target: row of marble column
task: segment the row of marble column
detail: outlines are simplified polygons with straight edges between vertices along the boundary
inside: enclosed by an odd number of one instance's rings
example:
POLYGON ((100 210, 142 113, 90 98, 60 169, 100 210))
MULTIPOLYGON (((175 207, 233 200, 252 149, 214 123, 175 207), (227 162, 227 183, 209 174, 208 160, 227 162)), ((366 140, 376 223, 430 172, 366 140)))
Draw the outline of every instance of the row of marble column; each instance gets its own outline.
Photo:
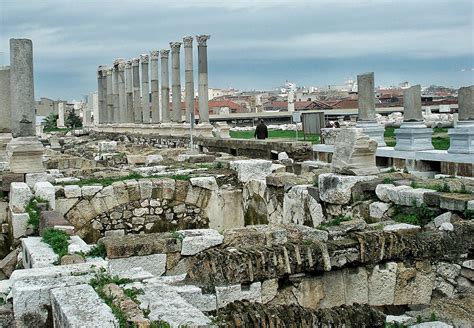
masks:
MULTIPOLYGON (((404 120, 399 129, 395 130, 396 140, 395 150, 404 151, 412 151, 433 150, 432 137, 433 130, 427 127, 423 122, 421 99, 421 85, 416 85, 404 90, 404 120)), ((458 114, 459 120, 454 128, 447 131, 450 138, 450 147, 447 153, 468 154, 474 154, 474 85, 465 87, 461 87, 458 91, 458 114)), ((374 72, 358 75, 357 79, 358 87, 358 119, 356 127, 363 129, 365 133, 378 142, 378 147, 385 147, 384 134, 384 128, 377 123, 376 118, 374 88, 374 72)))
MULTIPOLYGON (((170 50, 166 49, 158 51, 151 51, 150 55, 145 54, 131 60, 116 59, 111 68, 104 65, 99 66, 97 71, 98 87, 98 95, 99 123, 183 123, 183 118, 181 108, 181 74, 180 55, 181 45, 184 44, 185 60, 185 103, 186 113, 184 121, 189 122, 194 113, 194 81, 193 58, 193 37, 185 36, 182 42, 170 42, 170 50), (169 57, 171 51, 171 77, 172 107, 171 113, 169 106, 170 102, 169 57), (161 64, 161 92, 160 92, 159 65, 159 60, 161 64)), ((199 121, 203 123, 209 123, 208 94, 207 43, 210 35, 197 35, 196 39, 198 44, 198 73, 199 121)))

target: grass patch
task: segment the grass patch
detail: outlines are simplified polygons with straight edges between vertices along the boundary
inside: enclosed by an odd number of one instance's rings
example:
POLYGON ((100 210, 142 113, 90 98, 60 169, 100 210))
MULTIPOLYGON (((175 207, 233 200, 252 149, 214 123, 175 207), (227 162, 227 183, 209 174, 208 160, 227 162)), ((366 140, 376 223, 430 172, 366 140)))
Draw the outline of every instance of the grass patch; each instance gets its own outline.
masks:
POLYGON ((346 216, 337 216, 337 217, 325 223, 320 224, 318 227, 318 229, 326 230, 329 227, 335 226, 339 226, 342 222, 351 220, 351 218, 346 216))
POLYGON ((437 184, 439 185, 434 186, 436 191, 441 192, 450 193, 451 191, 451 190, 448 184, 446 183, 442 184, 444 185, 437 184))
POLYGON ((104 291, 105 285, 112 283, 119 285, 131 282, 131 280, 109 275, 104 272, 105 270, 96 273, 96 277, 90 280, 89 285, 91 285, 104 302, 110 307, 114 315, 119 322, 119 328, 126 328, 130 327, 130 326, 124 312, 118 306, 114 304, 114 298, 107 295, 104 291))
POLYGON ((190 180, 191 176, 189 175, 181 175, 177 174, 179 175, 173 175, 169 178, 176 180, 179 180, 186 181, 190 180))
MULTIPOLYGON (((151 328, 171 328, 171 326, 168 322, 161 320, 159 321, 151 322, 150 327, 151 328)), ((181 327, 183 327, 182 325, 181 327)))
POLYGON ((42 241, 46 243, 51 246, 53 250, 60 258, 68 253, 68 249, 69 241, 70 237, 63 231, 55 229, 46 229, 43 234, 42 241))
POLYGON ((171 237, 175 239, 177 239, 181 241, 185 238, 184 237, 183 234, 180 233, 175 230, 171 230, 173 231, 170 231, 171 237))
POLYGON ((29 201, 29 202, 26 207, 26 212, 28 213, 29 217, 27 224, 33 226, 35 230, 38 229, 39 225, 40 217, 40 211, 38 207, 38 203, 47 203, 47 201, 40 198, 34 198, 29 201))
POLYGON ((395 181, 391 178, 384 178, 383 183, 384 184, 393 184, 394 182, 395 181))
POLYGON ((474 210, 467 209, 464 211, 464 215, 467 220, 474 220, 474 210))
POLYGON ((437 137, 432 137, 432 142, 434 149, 439 150, 445 150, 449 149, 450 145, 450 141, 449 138, 440 137, 436 136, 437 137))
MULTIPOLYGON (((274 130, 270 129, 268 132, 268 139, 291 139, 296 140, 296 131, 292 131, 274 130)), ((298 141, 306 141, 311 143, 316 144, 320 143, 320 136, 317 134, 307 134, 305 137, 302 131, 298 131, 298 141)), ((254 139, 254 130, 249 131, 230 131, 231 138, 246 139, 254 139)))
POLYGON ((436 211, 423 204, 419 207, 417 207, 415 201, 410 209, 399 205, 395 205, 395 213, 393 219, 397 222, 401 223, 405 223, 414 225, 418 225, 422 227, 433 221, 436 216, 436 211))
MULTIPOLYGON (((447 128, 434 128, 433 131, 432 142, 434 149, 439 150, 447 150, 450 145, 450 141, 447 135, 447 128)), ((394 147, 396 143, 395 129, 396 128, 392 127, 385 128, 384 137, 386 143, 388 147, 394 147)))

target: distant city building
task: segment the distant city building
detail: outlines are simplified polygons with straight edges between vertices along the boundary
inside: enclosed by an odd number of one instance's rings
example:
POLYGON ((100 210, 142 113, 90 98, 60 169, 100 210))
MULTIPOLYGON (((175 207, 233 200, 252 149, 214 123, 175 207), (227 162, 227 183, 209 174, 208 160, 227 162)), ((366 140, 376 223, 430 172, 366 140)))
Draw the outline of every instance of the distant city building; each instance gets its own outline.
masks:
POLYGON ((43 97, 39 99, 41 100, 35 102, 36 115, 39 116, 46 116, 50 114, 51 113, 58 114, 58 104, 63 102, 66 109, 67 101, 61 100, 52 100, 48 98, 43 97))

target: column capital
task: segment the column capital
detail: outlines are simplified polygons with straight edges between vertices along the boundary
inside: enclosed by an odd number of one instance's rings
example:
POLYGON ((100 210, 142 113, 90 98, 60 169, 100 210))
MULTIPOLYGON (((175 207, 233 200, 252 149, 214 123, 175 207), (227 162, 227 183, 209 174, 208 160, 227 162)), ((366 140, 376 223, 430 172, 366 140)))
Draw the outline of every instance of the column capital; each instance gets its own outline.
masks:
POLYGON ((160 57, 166 59, 169 57, 170 50, 164 49, 166 50, 160 50, 160 57))
POLYGON ((118 66, 120 63, 126 61, 122 58, 118 58, 113 61, 113 66, 118 66))
POLYGON ((158 50, 154 50, 150 52, 150 59, 153 60, 158 60, 159 56, 159 52, 158 50))
POLYGON ((187 36, 183 37, 183 39, 184 47, 192 47, 193 45, 193 37, 191 36, 187 36))
POLYGON ((182 44, 181 42, 170 42, 170 47, 172 52, 179 52, 182 44))
POLYGON ((132 60, 129 60, 125 62, 125 68, 128 69, 132 67, 132 60))
POLYGON ((149 63, 149 58, 148 54, 141 54, 139 58, 140 58, 140 62, 143 64, 145 64, 149 63))
POLYGON ((112 75, 113 73, 114 68, 108 68, 107 71, 107 75, 112 75))
POLYGON ((210 35, 198 35, 197 34, 196 39, 198 43, 198 46, 207 46, 207 40, 210 39, 210 35))
POLYGON ((97 69, 97 77, 100 78, 106 75, 107 65, 99 65, 97 69))
POLYGON ((124 61, 120 61, 116 66, 117 71, 122 72, 124 71, 126 66, 126 62, 123 60, 124 61))
POLYGON ((133 58, 132 61, 132 66, 139 66, 140 59, 138 58, 133 58))

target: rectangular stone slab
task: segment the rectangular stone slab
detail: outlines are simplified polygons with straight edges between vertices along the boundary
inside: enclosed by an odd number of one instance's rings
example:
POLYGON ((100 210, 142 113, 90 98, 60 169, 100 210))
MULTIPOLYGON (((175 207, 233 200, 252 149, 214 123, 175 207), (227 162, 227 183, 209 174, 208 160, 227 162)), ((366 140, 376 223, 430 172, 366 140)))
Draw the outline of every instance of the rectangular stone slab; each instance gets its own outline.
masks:
POLYGON ((76 286, 56 288, 51 291, 51 298, 54 326, 57 327, 80 328, 84 327, 111 328, 118 327, 118 322, 109 306, 106 305, 90 285, 85 284, 76 286))

